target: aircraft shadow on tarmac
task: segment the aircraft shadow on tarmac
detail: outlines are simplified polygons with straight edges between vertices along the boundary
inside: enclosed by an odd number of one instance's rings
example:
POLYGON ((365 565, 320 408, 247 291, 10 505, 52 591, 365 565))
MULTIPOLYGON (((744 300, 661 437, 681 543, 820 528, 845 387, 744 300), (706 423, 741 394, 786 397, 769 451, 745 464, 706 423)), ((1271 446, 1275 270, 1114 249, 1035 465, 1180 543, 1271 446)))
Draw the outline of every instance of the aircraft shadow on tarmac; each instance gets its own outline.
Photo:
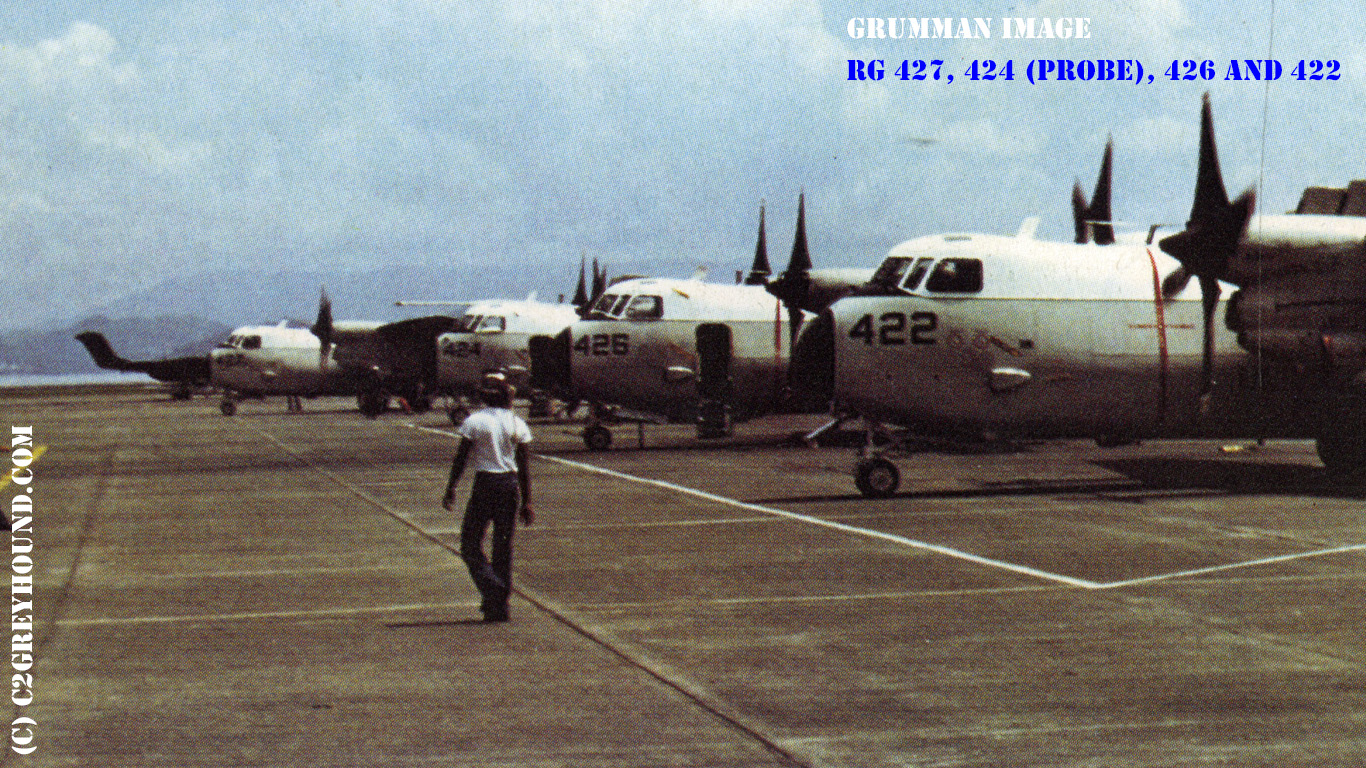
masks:
POLYGON ((1203 489, 1247 495, 1268 495, 1283 494, 1350 499, 1366 497, 1366 484, 1362 475, 1343 477, 1333 475, 1323 467, 1303 464, 1181 457, 1134 457, 1092 461, 1094 465, 1117 472, 1139 483, 1142 490, 1157 492, 1197 491, 1203 489))
MULTIPOLYGON (((1322 467, 1301 464, 1173 457, 1136 457, 1092 460, 1090 464, 1118 473, 1122 477, 1035 480, 1020 478, 982 483, 976 487, 944 489, 925 488, 905 490, 890 498, 903 500, 1035 496, 1080 495, 1140 503, 1151 497, 1230 495, 1294 495, 1346 499, 1366 498, 1366 481, 1362 477, 1344 478, 1335 477, 1322 467)), ((757 504, 806 503, 859 500, 863 497, 851 489, 851 493, 760 498, 745 500, 757 504)), ((903 467, 914 462, 914 457, 903 458, 903 467)))

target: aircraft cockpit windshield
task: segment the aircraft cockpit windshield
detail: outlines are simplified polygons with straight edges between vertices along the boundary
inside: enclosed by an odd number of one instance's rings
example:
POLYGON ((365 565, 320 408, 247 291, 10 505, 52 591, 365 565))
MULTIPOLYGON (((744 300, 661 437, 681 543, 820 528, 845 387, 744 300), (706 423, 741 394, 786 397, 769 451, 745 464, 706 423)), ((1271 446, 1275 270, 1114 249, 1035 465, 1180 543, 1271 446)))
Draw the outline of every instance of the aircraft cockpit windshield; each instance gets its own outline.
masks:
POLYGON ((898 288, 906 292, 914 292, 929 271, 934 259, 927 256, 914 259, 907 257, 889 257, 880 265, 870 282, 887 292, 898 288))
POLYGON ((231 335, 229 338, 219 344, 218 347, 228 349, 237 348, 245 350, 251 350, 260 349, 262 345, 262 337, 259 335, 231 335))
POLYGON ((663 315, 663 298, 657 295, 604 294, 593 306, 589 319, 600 320, 649 320, 660 319, 663 315))
POLYGON ((458 333, 473 333, 478 326, 483 317, 482 315, 466 314, 458 319, 452 331, 458 333))
POLYGON ((625 319, 634 321, 643 320, 653 320, 660 319, 663 314, 663 300, 661 296, 655 295, 638 295, 631 298, 625 309, 625 319))
POLYGON ((947 258, 938 261, 925 284, 925 290, 936 293, 976 293, 981 291, 983 286, 983 261, 975 258, 947 258))
POLYGON ((506 328, 506 320, 504 316, 491 315, 483 317, 475 329, 475 333, 496 333, 503 332, 506 328))

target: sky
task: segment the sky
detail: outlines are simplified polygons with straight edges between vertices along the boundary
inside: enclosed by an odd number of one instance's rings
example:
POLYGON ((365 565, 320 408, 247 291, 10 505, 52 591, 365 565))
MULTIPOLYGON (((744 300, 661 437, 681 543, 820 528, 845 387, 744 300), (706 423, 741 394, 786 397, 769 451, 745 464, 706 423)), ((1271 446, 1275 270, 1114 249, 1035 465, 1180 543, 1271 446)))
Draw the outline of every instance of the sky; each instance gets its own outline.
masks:
MULTIPOLYGON (((496 282, 552 294, 571 290, 581 257, 601 260, 614 272, 687 276, 700 264, 721 280, 749 264, 761 204, 766 204, 771 259, 785 264, 799 193, 805 192, 812 251, 817 266, 874 266, 896 242, 943 231, 1014 232, 1025 217, 1040 216, 1039 238, 1071 238, 1070 190, 1078 178, 1089 193, 1107 136, 1115 141, 1114 215, 1122 229, 1185 221, 1193 191, 1201 94, 1210 91, 1229 194, 1256 185, 1260 211, 1287 211, 1306 185, 1342 186, 1366 175, 1366 11, 1347 4, 1295 1, 1071 0, 938 2, 862 0, 493 0, 378 0, 131 2, 16 3, 0 19, 0 319, 0 328, 70 321, 166 281, 194 284, 223 274, 332 276, 412 266, 451 268, 469 276, 465 284, 433 286, 428 298, 465 298, 496 282), (851 17, 992 17, 992 39, 853 40, 851 17), (1157 80, 1152 83, 1025 82, 1023 65, 1042 58, 1138 60, 1157 80), (1089 17, 1087 40, 1000 40, 1000 18, 1089 17), (1271 57, 1285 66, 1275 83, 1225 81, 1229 60, 1271 57), (954 81, 901 82, 892 73, 903 59, 941 60, 954 81), (1170 82, 1162 73, 1176 59, 1212 60, 1216 79, 1170 82), (968 63, 987 58, 1015 63, 1015 81, 969 81, 968 63), (1338 81, 1298 81, 1290 72, 1299 59, 1340 61, 1338 81), (885 60, 888 74, 881 82, 849 82, 848 60, 885 60)), ((252 313, 253 278, 242 277, 241 311, 252 313)))

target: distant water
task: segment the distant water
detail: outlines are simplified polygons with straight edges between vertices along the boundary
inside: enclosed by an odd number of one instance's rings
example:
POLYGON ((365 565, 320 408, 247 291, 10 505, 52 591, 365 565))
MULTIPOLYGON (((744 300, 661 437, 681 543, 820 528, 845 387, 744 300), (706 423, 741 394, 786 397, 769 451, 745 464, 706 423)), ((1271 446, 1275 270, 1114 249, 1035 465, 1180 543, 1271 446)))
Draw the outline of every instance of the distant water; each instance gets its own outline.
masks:
POLYGON ((96 373, 72 374, 0 374, 0 389, 17 387, 68 386, 99 384, 145 384, 155 383, 155 380, 143 373, 135 372, 104 371, 96 373))

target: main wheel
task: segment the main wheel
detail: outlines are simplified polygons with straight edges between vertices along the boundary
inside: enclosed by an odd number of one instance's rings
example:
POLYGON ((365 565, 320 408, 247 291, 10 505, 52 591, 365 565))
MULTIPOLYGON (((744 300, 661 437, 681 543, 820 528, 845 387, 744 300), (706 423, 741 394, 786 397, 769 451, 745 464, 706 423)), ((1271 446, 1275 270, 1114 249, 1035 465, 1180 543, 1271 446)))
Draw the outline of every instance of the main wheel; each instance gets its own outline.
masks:
POLYGON ((609 449, 612 441, 612 434, 607 428, 599 424, 596 424, 585 428, 583 435, 584 442, 588 449, 595 451, 605 451, 609 449))
POLYGON ((225 416, 233 416, 237 409, 235 401, 230 399, 226 399, 220 402, 220 412, 225 416))
POLYGON ((884 498, 892 496, 899 486, 900 479, 898 470, 892 462, 882 457, 861 460, 858 464, 855 471, 855 482, 858 489, 865 498, 884 498))
POLYGON ((389 395, 381 390, 372 390, 365 392, 358 396, 358 405, 361 412, 369 418, 375 418, 389 407, 389 395))

